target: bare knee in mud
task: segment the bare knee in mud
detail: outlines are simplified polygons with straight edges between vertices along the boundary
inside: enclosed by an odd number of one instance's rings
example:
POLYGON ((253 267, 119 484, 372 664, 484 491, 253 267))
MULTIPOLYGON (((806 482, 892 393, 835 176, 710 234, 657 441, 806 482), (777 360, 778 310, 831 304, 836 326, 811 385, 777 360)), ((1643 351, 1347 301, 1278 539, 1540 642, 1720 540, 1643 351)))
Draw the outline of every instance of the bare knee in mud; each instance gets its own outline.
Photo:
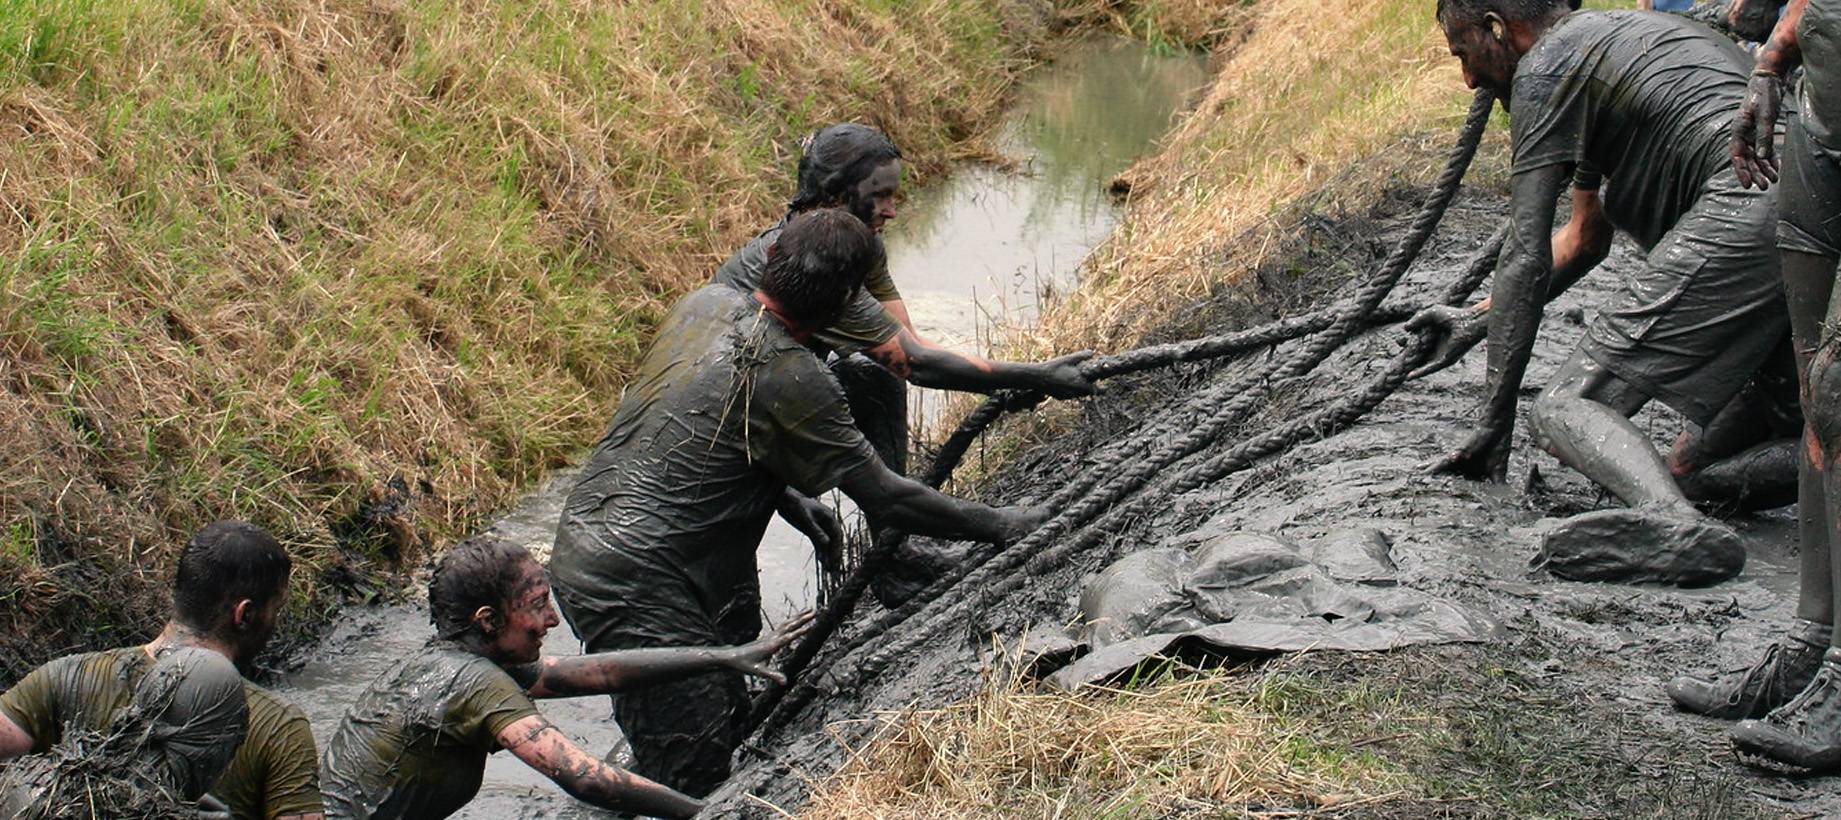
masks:
POLYGON ((1824 470, 1829 460, 1841 451, 1841 360, 1841 337, 1830 337, 1816 350, 1811 358, 1806 379, 1806 395, 1804 404, 1810 428, 1811 462, 1824 470))

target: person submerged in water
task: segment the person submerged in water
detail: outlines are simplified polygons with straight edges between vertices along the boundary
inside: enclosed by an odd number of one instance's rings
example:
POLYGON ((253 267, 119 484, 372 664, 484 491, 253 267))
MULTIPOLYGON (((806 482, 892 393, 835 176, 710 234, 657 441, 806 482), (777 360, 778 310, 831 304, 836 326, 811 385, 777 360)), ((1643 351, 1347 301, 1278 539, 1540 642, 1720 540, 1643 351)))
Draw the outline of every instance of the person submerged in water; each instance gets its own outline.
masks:
POLYGON ((1834 300, 1836 279, 1841 276, 1841 0, 1793 0, 1759 55, 1733 133, 1731 152, 1735 169, 1745 183, 1780 191, 1776 237, 1804 395, 1802 405, 1806 416, 1799 506, 1799 598, 1790 627, 1749 666, 1710 679, 1685 675, 1670 682, 1667 691, 1682 708, 1720 718, 1741 719, 1731 732, 1736 748, 1750 756, 1810 773, 1841 770, 1841 647, 1833 625, 1841 596, 1834 550, 1841 541, 1841 361, 1841 303, 1834 300), (1799 64, 1805 71, 1799 88, 1800 116, 1791 116, 1781 162, 1773 142, 1787 79, 1799 64))
MULTIPOLYGON (((0 759, 47 751, 61 739, 67 725, 104 732, 115 714, 131 702, 136 684, 154 665, 156 658, 174 647, 196 647, 216 652, 246 671, 272 636, 287 589, 292 560, 272 535, 248 523, 229 521, 207 525, 185 544, 180 554, 173 582, 173 616, 158 637, 146 645, 70 656, 47 663, 0 696, 0 759)), ((235 753, 221 777, 212 777, 211 795, 239 820, 316 820, 322 816, 316 747, 304 712, 258 686, 243 681, 248 733, 230 747, 235 753)))
MULTIPOLYGON (((605 435, 597 442, 565 504, 549 566, 564 613, 591 651, 695 643, 733 644, 752 639, 761 628, 756 552, 768 523, 789 488, 809 498, 839 487, 873 519, 916 534, 990 542, 1016 540, 1047 518, 1043 508, 994 508, 946 496, 890 470, 855 424, 844 391, 805 341, 830 326, 860 292, 864 274, 879 267, 881 248, 867 224, 840 209, 816 209, 793 216, 770 246, 759 288, 747 294, 727 284, 709 284, 682 299, 663 322, 605 435)), ((668 687, 638 688, 616 697, 616 718, 633 746, 635 771, 692 794, 706 794, 723 781, 749 715, 748 693, 734 677, 704 676, 668 687)))
POLYGON ((543 656, 545 634, 560 623, 543 569, 523 547, 492 537, 477 537, 454 548, 439 560, 427 593, 436 634, 425 647, 374 679, 345 714, 323 753, 322 774, 329 817, 426 820, 449 816, 472 800, 481 785, 487 755, 504 748, 582 801, 598 807, 670 818, 690 817, 701 809, 702 802, 587 754, 539 713, 532 700, 607 694, 707 674, 779 677, 765 665, 773 654, 803 634, 811 622, 810 614, 792 620, 769 638, 734 647, 676 647, 569 656, 543 656))
MULTIPOLYGON (((921 336, 914 327, 899 289, 889 274, 886 258, 880 257, 835 317, 810 331, 806 343, 822 358, 831 357, 829 368, 842 387, 854 421, 891 471, 907 473, 908 431, 906 385, 986 393, 1001 389, 1034 390, 1062 400, 1093 394, 1096 386, 1080 372, 1080 365, 1093 354, 1087 350, 1036 363, 995 361, 943 348, 921 336)), ((806 140, 796 172, 796 190, 785 215, 742 247, 717 269, 712 281, 751 295, 762 285, 768 251, 794 216, 822 208, 843 208, 878 234, 896 217, 902 172, 901 152, 883 132, 862 124, 840 123, 816 131, 806 140)), ((941 559, 905 544, 891 571, 880 575, 874 592, 891 607, 926 583, 941 559)), ((823 554, 841 534, 834 515, 819 502, 789 489, 779 511, 786 520, 813 541, 823 554)))
POLYGON ((1546 534, 1547 547, 1588 537, 1604 525, 1642 534, 1689 533, 1681 551, 1724 569, 1744 553, 1736 532, 1698 512, 1664 457, 1629 419, 1651 399, 1663 401, 1702 429, 1700 455, 1677 453, 1675 468, 1711 469, 1712 456, 1736 455, 1763 475, 1739 474, 1736 484, 1775 484, 1778 504, 1786 500, 1792 458, 1755 458, 1748 448, 1771 442, 1755 396, 1735 402, 1774 353, 1787 368, 1787 314, 1771 242, 1774 197, 1744 188, 1728 165, 1725 132, 1745 91, 1750 58, 1734 44, 1698 24, 1665 15, 1631 11, 1576 11, 1568 0, 1440 0, 1436 14, 1469 85, 1494 90, 1510 113, 1512 133, 1512 225, 1488 300, 1469 310, 1431 309, 1413 324, 1457 326, 1459 336, 1488 327, 1488 382, 1483 421, 1460 450, 1442 460, 1437 470, 1500 481, 1505 475, 1520 390, 1545 304, 1606 258, 1616 229, 1648 251, 1646 264, 1597 316, 1572 356, 1551 379, 1529 413, 1535 442, 1634 508, 1593 512, 1570 520, 1546 534), (1556 234, 1554 201, 1571 182, 1572 220, 1556 234))

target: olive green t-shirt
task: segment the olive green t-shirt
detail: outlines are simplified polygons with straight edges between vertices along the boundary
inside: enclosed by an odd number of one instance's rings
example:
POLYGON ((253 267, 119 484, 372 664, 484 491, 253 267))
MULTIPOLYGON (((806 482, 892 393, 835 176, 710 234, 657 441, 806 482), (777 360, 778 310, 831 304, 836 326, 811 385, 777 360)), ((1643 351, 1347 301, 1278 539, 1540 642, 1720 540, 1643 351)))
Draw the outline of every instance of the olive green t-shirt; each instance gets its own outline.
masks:
POLYGON ((1556 23, 1521 60, 1514 76, 1511 96, 1512 172, 1518 175, 1558 164, 1605 176, 1605 208, 1610 221, 1646 248, 1653 247, 1700 198, 1708 181, 1729 168, 1728 130, 1745 94, 1752 59, 1729 40, 1700 24, 1671 15, 1624 10, 1573 12, 1556 23))
POLYGON ((346 713, 324 750, 320 769, 327 815, 334 818, 443 818, 470 802, 481 785, 487 756, 498 748, 497 735, 511 724, 539 713, 525 690, 505 669, 450 642, 435 640, 373 680, 346 713))
POLYGON ((246 682, 245 693, 249 709, 247 738, 227 770, 210 792, 226 804, 235 820, 270 820, 283 816, 323 812, 319 786, 317 749, 307 716, 298 707, 257 686, 246 682))
MULTIPOLYGON (((786 486, 813 497, 835 488, 852 471, 878 458, 853 421, 841 387, 823 363, 747 293, 715 283, 686 296, 665 320, 624 395, 609 429, 596 445, 564 506, 549 569, 562 597, 586 608, 619 612, 619 628, 657 645, 708 643, 720 637, 716 622, 742 591, 756 587, 756 548, 786 486)), ((599 636, 583 633, 584 640, 597 646, 599 636)), ((577 629, 595 630, 577 620, 577 629)))
MULTIPOLYGON (((901 295, 888 271, 886 256, 880 255, 876 266, 866 274, 862 288, 848 302, 839 318, 828 327, 813 334, 814 346, 846 356, 876 347, 896 336, 902 328, 898 321, 883 308, 882 303, 901 300, 901 295)), ((719 267, 712 280, 750 294, 759 288, 766 266, 767 250, 777 239, 787 224, 788 216, 758 235, 719 267)))
MULTIPOLYGON (((231 764, 210 791, 229 806, 238 820, 270 820, 275 816, 320 812, 316 752, 307 719, 298 708, 246 681, 244 686, 248 709, 248 733, 231 764)), ((105 731, 117 712, 131 704, 136 685, 155 663, 139 646, 63 657, 43 665, 0 696, 0 711, 34 739, 33 753, 45 753, 61 739, 66 725, 93 731, 105 731)))

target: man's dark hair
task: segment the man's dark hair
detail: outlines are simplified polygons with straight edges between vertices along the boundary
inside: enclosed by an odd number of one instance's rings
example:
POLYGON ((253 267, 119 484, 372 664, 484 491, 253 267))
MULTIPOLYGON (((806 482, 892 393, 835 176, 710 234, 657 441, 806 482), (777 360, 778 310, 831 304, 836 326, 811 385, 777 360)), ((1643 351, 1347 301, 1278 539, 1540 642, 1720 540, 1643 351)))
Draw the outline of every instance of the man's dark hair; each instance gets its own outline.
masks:
POLYGON ((789 204, 789 210, 796 212, 829 205, 846 204, 845 199, 855 186, 882 165, 901 158, 901 153, 883 132, 872 127, 854 123, 843 123, 830 126, 813 133, 808 139, 798 166, 796 194, 789 204))
POLYGON ((1469 26, 1483 25, 1486 14, 1493 12, 1507 22, 1534 22, 1563 7, 1569 10, 1578 10, 1582 0, 1439 0, 1436 11, 1436 19, 1444 26, 1460 23, 1469 26))
POLYGON ((291 568, 291 559, 276 539, 260 527, 242 521, 223 521, 207 525, 189 540, 179 555, 173 593, 175 616, 179 621, 195 629, 210 631, 221 626, 235 603, 247 599, 262 608, 284 590, 291 568))
POLYGON ((838 208, 821 208, 794 216, 769 248, 760 290, 773 299, 788 318, 803 322, 825 321, 835 317, 858 289, 868 271, 882 260, 882 244, 861 220, 838 208))
POLYGON ((524 547, 494 536, 478 536, 453 547, 438 562, 429 585, 430 615, 439 639, 455 640, 477 629, 471 617, 481 606, 488 606, 502 612, 519 591, 518 586, 524 579, 525 562, 535 561, 524 547))

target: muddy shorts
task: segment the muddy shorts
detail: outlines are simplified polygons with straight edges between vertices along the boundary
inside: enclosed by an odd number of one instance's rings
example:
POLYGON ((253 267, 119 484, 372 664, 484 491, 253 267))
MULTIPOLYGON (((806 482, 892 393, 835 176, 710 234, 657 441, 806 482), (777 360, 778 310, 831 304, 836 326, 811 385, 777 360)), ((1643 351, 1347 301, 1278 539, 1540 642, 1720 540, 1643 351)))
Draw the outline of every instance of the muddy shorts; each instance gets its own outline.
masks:
POLYGON ((1789 327, 1776 255, 1771 251, 1776 193, 1743 189, 1729 168, 1709 181, 1699 201, 1654 245, 1642 270, 1630 276, 1588 329, 1580 349, 1615 375, 1704 427, 1746 384, 1789 327))
POLYGON ((1810 138, 1800 118, 1792 117, 1782 158, 1776 243, 1780 249, 1832 258, 1841 257, 1841 156, 1822 147, 1810 138))
MULTIPOLYGON (((614 718, 630 744, 634 759, 631 771, 691 795, 704 797, 729 777, 731 753, 745 737, 751 700, 741 675, 724 671, 617 694, 612 697, 614 718)), ((644 592, 634 589, 618 606, 588 605, 560 585, 556 589, 561 612, 583 641, 586 652, 669 647, 731 645, 753 641, 761 632, 759 588, 738 589, 729 607, 714 616, 694 611, 695 591, 689 587, 673 584, 669 579, 653 577, 644 592), (657 598, 659 606, 646 606, 640 598, 657 598)))

